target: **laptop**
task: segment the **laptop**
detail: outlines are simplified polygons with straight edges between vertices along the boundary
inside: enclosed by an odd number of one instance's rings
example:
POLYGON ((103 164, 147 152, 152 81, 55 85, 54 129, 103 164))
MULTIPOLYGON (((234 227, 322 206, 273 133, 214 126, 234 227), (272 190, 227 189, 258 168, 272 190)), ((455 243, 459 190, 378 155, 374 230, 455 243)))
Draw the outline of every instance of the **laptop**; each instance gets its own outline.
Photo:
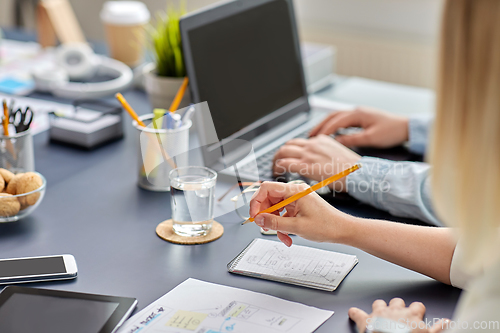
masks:
POLYGON ((220 3, 180 18, 180 26, 186 70, 190 80, 191 95, 193 103, 207 102, 210 110, 211 119, 207 119, 199 112, 196 117, 199 139, 203 147, 202 152, 205 166, 224 172, 231 166, 236 166, 238 178, 268 180, 273 179, 272 166, 274 153, 287 141, 296 137, 307 137, 310 129, 321 120, 311 115, 292 0, 239 0, 220 3), (214 141, 202 127, 213 122, 218 140, 214 141), (258 168, 256 176, 255 159, 258 168))

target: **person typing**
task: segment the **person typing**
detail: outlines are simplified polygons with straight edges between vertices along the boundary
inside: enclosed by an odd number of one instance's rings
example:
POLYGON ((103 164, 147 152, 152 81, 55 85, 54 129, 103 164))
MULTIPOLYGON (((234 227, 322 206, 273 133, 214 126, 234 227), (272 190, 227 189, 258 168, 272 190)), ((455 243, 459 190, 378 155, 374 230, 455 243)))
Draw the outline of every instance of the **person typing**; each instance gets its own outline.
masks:
POLYGON ((361 147, 390 148, 408 142, 408 150, 418 154, 425 154, 433 117, 427 115, 408 118, 391 114, 380 110, 366 107, 360 107, 353 111, 340 111, 332 113, 312 130, 309 139, 294 139, 288 142, 279 149, 274 158, 274 173, 279 174, 286 172, 295 172, 314 180, 319 181, 357 163, 361 163, 364 167, 361 171, 350 175, 333 186, 336 191, 348 193, 360 201, 389 212, 395 216, 416 218, 433 225, 439 226, 443 225, 437 216, 431 203, 430 178, 430 167, 427 163, 394 161, 370 157, 363 157, 346 147, 361 147), (352 134, 331 136, 341 129, 350 127, 360 127, 362 131, 352 134))

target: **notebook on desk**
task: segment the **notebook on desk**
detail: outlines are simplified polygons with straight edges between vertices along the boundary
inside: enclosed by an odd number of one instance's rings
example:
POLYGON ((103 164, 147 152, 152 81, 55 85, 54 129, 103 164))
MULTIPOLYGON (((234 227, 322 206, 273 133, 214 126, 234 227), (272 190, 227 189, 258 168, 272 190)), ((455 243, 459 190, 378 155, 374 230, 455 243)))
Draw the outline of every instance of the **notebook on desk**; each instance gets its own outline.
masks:
POLYGON ((228 271, 232 273, 255 277, 303 286, 328 291, 334 291, 359 261, 356 256, 302 246, 294 245, 289 248, 280 242, 256 238, 235 258, 227 265, 228 271))

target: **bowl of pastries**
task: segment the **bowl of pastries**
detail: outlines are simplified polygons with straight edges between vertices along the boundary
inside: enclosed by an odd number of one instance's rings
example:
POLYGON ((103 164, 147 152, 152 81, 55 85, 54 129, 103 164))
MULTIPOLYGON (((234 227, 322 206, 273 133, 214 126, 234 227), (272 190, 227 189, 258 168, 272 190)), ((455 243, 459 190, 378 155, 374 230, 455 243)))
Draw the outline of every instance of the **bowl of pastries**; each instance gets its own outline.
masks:
POLYGON ((43 199, 46 187, 46 180, 39 172, 28 172, 15 174, 6 169, 0 168, 0 222, 10 222, 17 221, 27 216, 33 212, 43 199))

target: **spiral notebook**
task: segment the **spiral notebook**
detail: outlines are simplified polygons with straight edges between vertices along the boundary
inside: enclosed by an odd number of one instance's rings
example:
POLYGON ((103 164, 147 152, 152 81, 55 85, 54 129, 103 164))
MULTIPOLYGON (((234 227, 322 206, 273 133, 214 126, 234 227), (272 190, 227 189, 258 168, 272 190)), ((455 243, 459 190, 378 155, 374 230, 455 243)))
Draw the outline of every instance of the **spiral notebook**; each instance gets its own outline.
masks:
POLYGON ((256 238, 235 258, 227 265, 229 272, 249 276, 319 289, 329 291, 334 291, 359 261, 356 256, 302 246, 296 245, 287 247, 280 242, 256 238))

